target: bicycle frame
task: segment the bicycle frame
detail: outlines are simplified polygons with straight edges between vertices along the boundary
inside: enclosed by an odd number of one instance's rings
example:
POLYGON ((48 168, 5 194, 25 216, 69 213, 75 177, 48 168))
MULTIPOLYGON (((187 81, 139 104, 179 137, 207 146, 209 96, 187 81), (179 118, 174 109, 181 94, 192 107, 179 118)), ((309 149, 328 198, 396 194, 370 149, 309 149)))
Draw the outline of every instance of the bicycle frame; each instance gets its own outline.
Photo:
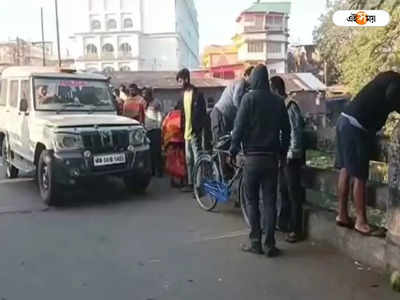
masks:
POLYGON ((230 154, 229 151, 225 151, 216 149, 214 149, 214 153, 211 156, 212 160, 218 161, 217 165, 218 171, 222 182, 227 185, 228 188, 231 189, 236 180, 239 179, 242 174, 243 168, 242 164, 241 166, 233 165, 233 166, 235 170, 234 176, 227 182, 226 183, 224 174, 225 175, 222 168, 222 163, 221 154, 230 154))

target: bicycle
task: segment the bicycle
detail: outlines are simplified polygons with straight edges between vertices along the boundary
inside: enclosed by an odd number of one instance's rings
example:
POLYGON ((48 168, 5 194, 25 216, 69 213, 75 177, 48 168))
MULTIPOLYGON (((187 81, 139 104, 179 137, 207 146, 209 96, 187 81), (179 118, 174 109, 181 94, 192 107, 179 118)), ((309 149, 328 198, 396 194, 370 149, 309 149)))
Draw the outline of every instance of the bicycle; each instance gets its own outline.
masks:
POLYGON ((226 203, 230 200, 232 192, 232 188, 236 181, 238 181, 238 188, 239 194, 238 201, 245 221, 249 226, 249 220, 246 206, 245 195, 243 180, 243 164, 239 162, 239 165, 233 164, 234 174, 231 179, 225 180, 225 178, 222 166, 222 157, 229 154, 228 150, 231 142, 231 136, 227 135, 220 138, 213 150, 211 154, 205 153, 200 154, 199 158, 196 163, 193 173, 194 191, 196 202, 204 211, 212 211, 216 207, 218 203, 226 203))

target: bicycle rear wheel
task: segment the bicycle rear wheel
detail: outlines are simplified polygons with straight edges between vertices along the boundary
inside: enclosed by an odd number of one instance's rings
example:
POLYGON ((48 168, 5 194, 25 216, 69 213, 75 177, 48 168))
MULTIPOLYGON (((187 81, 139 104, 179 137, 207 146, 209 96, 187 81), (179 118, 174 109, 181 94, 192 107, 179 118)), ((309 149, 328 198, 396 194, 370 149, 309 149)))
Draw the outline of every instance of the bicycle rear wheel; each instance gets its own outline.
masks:
POLYGON ((204 187, 205 182, 220 182, 220 176, 216 162, 208 155, 200 157, 200 158, 197 162, 194 171, 194 190, 195 198, 197 203, 203 210, 210 211, 216 207, 217 203, 217 199, 208 193, 207 192, 204 187))

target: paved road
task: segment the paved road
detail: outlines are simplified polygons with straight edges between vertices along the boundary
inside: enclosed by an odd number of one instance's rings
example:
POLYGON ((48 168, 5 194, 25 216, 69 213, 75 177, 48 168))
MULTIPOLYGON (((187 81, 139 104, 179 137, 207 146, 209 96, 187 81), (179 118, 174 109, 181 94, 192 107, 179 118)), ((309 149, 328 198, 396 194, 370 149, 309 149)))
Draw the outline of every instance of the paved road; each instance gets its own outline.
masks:
POLYGON ((356 300, 399 299, 398 295, 392 293, 384 277, 365 267, 361 271, 353 262, 331 249, 310 241, 293 246, 280 242, 285 255, 275 260, 243 254, 238 250, 240 243, 246 241, 246 229, 238 210, 229 205, 223 206, 217 213, 206 213, 197 208, 189 197, 168 189, 167 180, 155 180, 148 195, 132 196, 125 192, 122 185, 114 182, 103 182, 91 187, 96 193, 72 193, 69 197, 70 203, 58 209, 46 209, 38 197, 34 182, 24 179, 16 184, 0 179, 0 299, 13 300, 35 299, 46 300, 81 299, 94 300, 111 299, 148 300, 169 299, 173 300, 206 299, 290 300, 295 299, 356 300))

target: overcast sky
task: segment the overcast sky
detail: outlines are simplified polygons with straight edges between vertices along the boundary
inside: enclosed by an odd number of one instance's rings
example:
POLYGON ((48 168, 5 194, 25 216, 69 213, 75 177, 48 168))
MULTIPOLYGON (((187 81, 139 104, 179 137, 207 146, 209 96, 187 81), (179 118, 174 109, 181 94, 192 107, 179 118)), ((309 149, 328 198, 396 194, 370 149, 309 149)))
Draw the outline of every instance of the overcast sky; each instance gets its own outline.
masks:
MULTIPOLYGON (((43 6, 45 15, 45 30, 46 40, 56 40, 54 5, 54 0, 0 0, 0 41, 6 41, 10 38, 14 40, 16 36, 29 40, 41 40, 40 13, 40 7, 43 6)), ((229 43, 232 36, 234 35, 236 27, 235 21, 241 11, 251 6, 254 0, 195 0, 199 16, 200 30, 200 49, 209 44, 224 44, 229 43)), ((318 18, 325 10, 325 0, 292 0, 292 10, 290 22, 290 41, 295 42, 308 43, 312 41, 312 33, 313 29, 318 22, 318 18)), ((62 43, 62 48, 70 47, 70 42, 69 38, 75 32, 80 32, 85 31, 87 22, 83 13, 83 4, 85 0, 59 0, 60 27, 62 43)))

